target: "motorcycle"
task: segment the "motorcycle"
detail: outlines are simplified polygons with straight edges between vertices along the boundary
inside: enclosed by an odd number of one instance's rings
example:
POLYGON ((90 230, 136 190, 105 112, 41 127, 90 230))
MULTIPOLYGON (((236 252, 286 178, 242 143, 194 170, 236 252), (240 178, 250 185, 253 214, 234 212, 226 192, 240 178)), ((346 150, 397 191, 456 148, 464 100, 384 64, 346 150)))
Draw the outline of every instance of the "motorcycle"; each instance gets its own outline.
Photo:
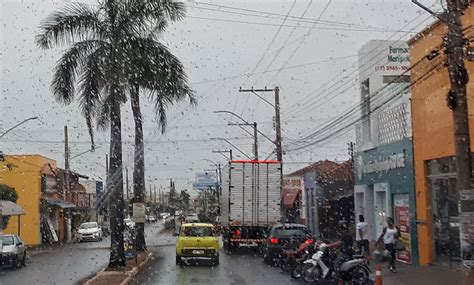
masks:
MULTIPOLYGON (((301 278, 308 283, 317 282, 323 280, 327 280, 334 279, 336 273, 335 264, 335 260, 337 256, 337 251, 325 249, 325 244, 321 244, 318 248, 315 254, 313 254, 311 258, 303 262, 303 265, 301 269, 301 278)), ((345 282, 351 282, 358 285, 367 284, 371 270, 368 265, 366 260, 361 255, 355 255, 352 259, 344 261, 340 266, 339 271, 339 277, 345 282)))
POLYGON ((309 255, 310 257, 311 247, 313 243, 313 239, 309 239, 304 242, 300 244, 296 250, 285 250, 280 254, 279 261, 279 266, 282 271, 286 272, 290 272, 293 278, 299 278, 299 272, 302 266, 302 261, 306 260, 309 255), (297 270, 296 267, 300 267, 297 270))

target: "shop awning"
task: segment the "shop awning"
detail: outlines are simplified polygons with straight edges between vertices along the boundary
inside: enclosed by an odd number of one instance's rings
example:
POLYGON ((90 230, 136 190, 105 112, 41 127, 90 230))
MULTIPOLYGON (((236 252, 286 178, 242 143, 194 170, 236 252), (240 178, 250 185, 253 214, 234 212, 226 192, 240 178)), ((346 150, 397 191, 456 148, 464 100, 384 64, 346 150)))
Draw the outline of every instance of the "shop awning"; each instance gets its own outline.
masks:
POLYGON ((283 205, 287 208, 293 208, 296 200, 298 196, 299 192, 299 191, 295 189, 290 189, 292 190, 285 190, 283 194, 282 201, 283 199, 283 205))
POLYGON ((11 216, 24 215, 25 213, 24 209, 19 206, 19 205, 11 201, 4 200, 0 200, 0 212, 1 212, 3 216, 11 216))
POLYGON ((59 207, 63 209, 68 209, 77 207, 75 205, 66 201, 60 199, 50 198, 44 198, 45 201, 50 205, 59 207))

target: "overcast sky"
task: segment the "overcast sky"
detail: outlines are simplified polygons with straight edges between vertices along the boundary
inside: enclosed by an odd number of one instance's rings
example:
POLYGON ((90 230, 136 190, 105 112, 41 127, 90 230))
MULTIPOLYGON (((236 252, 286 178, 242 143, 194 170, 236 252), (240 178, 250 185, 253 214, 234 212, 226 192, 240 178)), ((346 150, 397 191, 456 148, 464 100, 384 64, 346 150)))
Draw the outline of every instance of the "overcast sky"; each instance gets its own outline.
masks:
MULTIPOLYGON (((378 1, 354 0, 220 1, 204 0, 200 1, 187 1, 187 18, 171 26, 161 39, 183 63, 192 86, 198 96, 198 105, 192 108, 184 101, 168 110, 169 127, 164 135, 159 132, 152 109, 142 99, 142 106, 145 119, 145 156, 147 182, 167 188, 169 178, 174 178, 179 189, 190 188, 196 172, 213 168, 205 159, 225 163, 224 157, 211 151, 230 147, 227 143, 210 139, 219 137, 228 139, 248 155, 252 156, 252 137, 238 127, 226 125, 239 120, 228 115, 213 114, 217 110, 233 111, 251 122, 256 121, 260 131, 274 139, 273 108, 251 93, 238 93, 239 87, 247 88, 280 87, 283 137, 284 148, 288 148, 303 136, 319 128, 355 104, 359 99, 356 53, 361 46, 371 39, 407 40, 434 20, 408 0, 396 0, 378 1)), ((1 72, 0 128, 4 130, 28 117, 39 116, 40 121, 30 121, 5 136, 0 142, 0 149, 7 154, 39 154, 55 159, 61 167, 64 163, 63 126, 68 125, 72 156, 87 150, 90 145, 88 134, 77 105, 63 106, 54 101, 50 88, 53 67, 63 51, 59 50, 42 51, 34 45, 34 39, 43 18, 70 1, 27 1, 3 0, 1 6, 1 72)), ((311 161, 323 159, 344 160, 348 158, 347 143, 354 140, 353 128, 309 148, 285 153, 285 173, 304 167, 311 161)), ((105 178, 105 155, 108 151, 108 132, 97 134, 97 150, 71 160, 71 169, 95 178, 105 178)), ((133 169, 133 123, 129 103, 122 108, 123 118, 124 166, 133 169)), ((274 158, 272 144, 260 135, 259 140, 259 153, 261 158, 274 158)), ((439 9, 439 1, 427 0, 423 4, 439 9)), ((273 101, 272 93, 261 93, 267 100, 273 101)), ((235 156, 245 158, 234 149, 235 156)))

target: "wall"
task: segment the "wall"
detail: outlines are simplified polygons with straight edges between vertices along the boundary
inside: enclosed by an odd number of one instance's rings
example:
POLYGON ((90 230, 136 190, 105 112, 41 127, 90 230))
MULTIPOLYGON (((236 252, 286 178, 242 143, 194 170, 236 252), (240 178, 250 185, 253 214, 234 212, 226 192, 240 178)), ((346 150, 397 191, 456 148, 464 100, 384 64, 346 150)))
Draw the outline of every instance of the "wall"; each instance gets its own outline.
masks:
MULTIPOLYGON (((371 150, 356 153, 355 158, 355 197, 356 219, 360 211, 358 208, 360 204, 357 197, 358 193, 364 192, 372 195, 383 187, 387 187, 390 195, 387 206, 390 211, 389 216, 394 217, 393 206, 393 194, 409 194, 410 222, 411 234, 412 254, 413 258, 412 263, 417 264, 418 251, 416 245, 418 242, 418 237, 416 231, 416 209, 413 161, 413 155, 412 142, 409 138, 393 143, 381 146, 371 150), (390 155, 404 154, 404 167, 398 167, 393 169, 366 173, 362 172, 363 165, 375 161, 386 160, 390 155), (369 191, 369 186, 374 188, 369 191)), ((381 228, 371 229, 372 237, 376 237, 380 234, 381 228)), ((375 204, 372 197, 365 196, 367 205, 375 204)), ((372 217, 368 216, 372 209, 366 210, 367 218, 371 219, 372 217)), ((377 222, 375 220, 370 222, 377 222)))
MULTIPOLYGON (((0 183, 5 184, 14 188, 18 194, 17 204, 23 208, 26 214, 21 217, 21 231, 20 235, 24 242, 29 245, 36 245, 41 243, 40 226, 40 206, 41 184, 41 171, 48 171, 47 166, 49 162, 53 168, 57 165, 54 161, 38 155, 21 155, 13 156, 7 155, 4 162, 0 162, 0 183)), ((17 233, 18 217, 11 217, 4 233, 17 233)))
MULTIPOLYGON (((426 178, 426 161, 436 158, 455 155, 452 113, 446 104, 446 95, 450 87, 449 77, 446 69, 442 64, 446 59, 443 51, 433 60, 424 59, 428 52, 438 48, 442 43, 442 37, 447 31, 445 26, 438 23, 431 28, 424 31, 422 36, 416 37, 410 41, 412 73, 412 86, 411 90, 412 98, 412 112, 416 186, 417 219, 421 222, 418 227, 420 260, 420 264, 425 265, 434 262, 433 243, 431 237, 433 228, 432 227, 431 197, 427 186, 428 182, 426 178)), ((474 62, 466 62, 466 67, 471 79, 468 85, 468 97, 469 121, 471 137, 471 150, 474 146, 474 113, 474 62)), ((474 24, 474 8, 472 5, 462 18, 463 28, 474 24)), ((474 37, 474 31, 472 27, 466 30, 465 38, 474 37)))

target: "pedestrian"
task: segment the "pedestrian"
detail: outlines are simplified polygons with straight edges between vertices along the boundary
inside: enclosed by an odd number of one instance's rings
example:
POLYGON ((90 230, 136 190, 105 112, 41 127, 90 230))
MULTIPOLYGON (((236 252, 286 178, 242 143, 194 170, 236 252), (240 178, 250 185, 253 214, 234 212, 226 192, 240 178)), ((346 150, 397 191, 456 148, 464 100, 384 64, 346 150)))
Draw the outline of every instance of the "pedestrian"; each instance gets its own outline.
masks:
POLYGON ((370 258, 370 253, 369 242, 367 234, 368 225, 363 215, 359 215, 359 221, 356 225, 356 240, 359 248, 366 259, 370 258))
POLYGON ((396 242, 400 236, 400 232, 398 228, 394 225, 394 221, 391 217, 387 217, 386 220, 387 226, 383 230, 376 243, 377 247, 382 241, 385 245, 385 249, 389 251, 390 255, 389 270, 396 273, 396 266, 395 262, 396 258, 396 250, 395 246, 396 242))

